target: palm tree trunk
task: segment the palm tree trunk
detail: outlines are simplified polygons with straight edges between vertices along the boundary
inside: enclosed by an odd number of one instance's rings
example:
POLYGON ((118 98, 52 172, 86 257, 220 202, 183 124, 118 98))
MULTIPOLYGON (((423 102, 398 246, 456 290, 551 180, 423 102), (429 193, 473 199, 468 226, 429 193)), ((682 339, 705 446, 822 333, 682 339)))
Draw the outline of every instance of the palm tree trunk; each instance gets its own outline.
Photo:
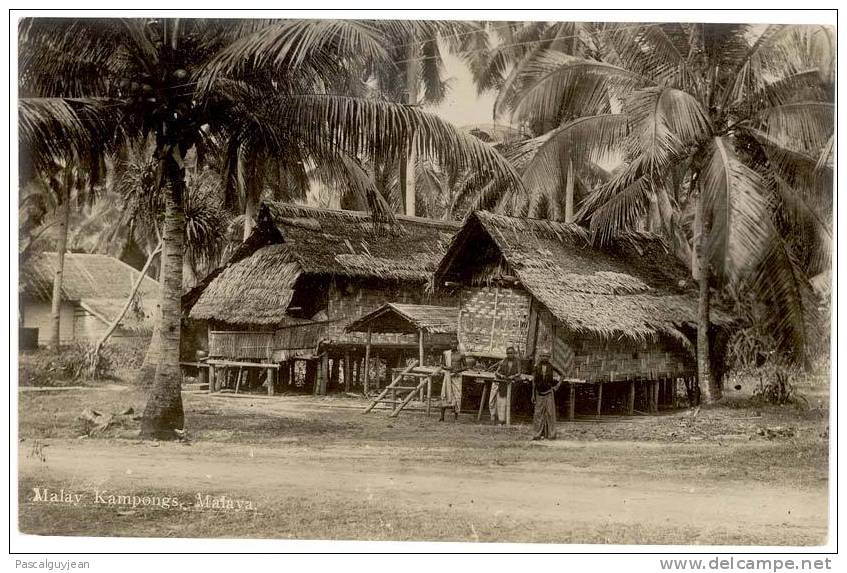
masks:
POLYGON ((70 168, 67 166, 63 184, 61 201, 57 208, 57 216, 58 226, 56 231, 57 243, 57 255, 51 302, 51 328, 49 342, 49 347, 55 350, 59 349, 61 341, 61 313, 64 259, 67 246, 70 206, 70 187, 71 183, 70 168))
MULTIPOLYGON (((163 245, 164 282, 161 286, 161 307, 159 335, 160 357, 153 384, 142 419, 141 437, 151 439, 173 439, 177 437, 175 430, 183 429, 184 417, 181 395, 181 375, 179 363, 181 316, 183 238, 185 221, 182 206, 184 187, 181 168, 172 164, 165 166, 169 188, 166 194, 163 245)), ((168 158, 161 161, 168 162, 174 161, 168 158)))
POLYGON ((706 403, 714 403, 721 399, 723 390, 711 374, 709 339, 710 315, 710 279, 711 273, 707 247, 710 226, 702 198, 698 198, 695 226, 696 277, 698 281, 699 290, 698 307, 697 342, 697 361, 699 385, 706 403))
MULTIPOLYGON (((138 386, 146 388, 152 386, 157 368, 159 363, 160 345, 160 338, 159 334, 161 319, 161 295, 154 311, 154 326, 150 341, 143 361, 135 380, 135 382, 138 386)), ((160 291, 164 288, 164 261, 162 260, 159 267, 159 277, 158 279, 160 291)))
POLYGON ((575 177, 572 160, 568 159, 568 168, 566 185, 565 190, 565 222, 569 223, 573 222, 574 214, 574 177, 575 177))
MULTIPOLYGON (((416 183, 415 179, 416 151, 413 143, 412 147, 404 162, 401 162, 401 172, 400 174, 403 194, 405 202, 405 214, 411 216, 415 216, 416 212, 416 183)), ((415 106, 418 102, 418 76, 420 64, 418 60, 418 45, 414 42, 410 47, 410 56, 407 65, 406 75, 407 85, 407 103, 415 106)), ((412 140, 414 143, 414 135, 412 140)))

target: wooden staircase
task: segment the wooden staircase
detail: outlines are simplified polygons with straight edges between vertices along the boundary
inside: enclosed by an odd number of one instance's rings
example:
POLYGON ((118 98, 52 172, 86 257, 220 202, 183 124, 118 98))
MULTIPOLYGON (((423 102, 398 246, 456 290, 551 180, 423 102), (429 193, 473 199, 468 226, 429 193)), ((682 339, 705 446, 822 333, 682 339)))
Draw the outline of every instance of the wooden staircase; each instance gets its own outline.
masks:
POLYGON ((425 410, 428 417, 431 411, 433 380, 442 373, 442 368, 424 367, 419 367, 417 360, 396 375, 391 382, 365 409, 362 413, 367 414, 380 405, 385 405, 382 409, 390 409, 389 417, 397 417, 401 411, 409 405, 415 397, 419 396, 425 405, 425 410))

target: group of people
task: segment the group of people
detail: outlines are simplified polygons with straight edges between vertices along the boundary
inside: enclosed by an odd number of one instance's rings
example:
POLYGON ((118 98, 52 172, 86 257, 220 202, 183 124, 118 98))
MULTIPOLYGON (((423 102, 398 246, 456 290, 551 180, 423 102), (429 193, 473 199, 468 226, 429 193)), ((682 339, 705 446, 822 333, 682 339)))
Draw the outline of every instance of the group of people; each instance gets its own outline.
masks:
MULTIPOLYGON (((532 371, 532 391, 531 398, 534 409, 533 423, 534 427, 533 440, 548 439, 556 439, 556 410, 555 393, 563 382, 556 378, 557 371, 551 362, 551 353, 545 350, 539 353, 538 360, 532 371)), ((494 371, 496 379, 492 384, 488 403, 491 421, 505 425, 508 402, 508 384, 522 380, 523 367, 514 347, 510 345, 506 351, 506 358, 499 363, 494 371)), ((460 352, 456 343, 451 350, 445 353, 445 373, 442 388, 441 421, 446 409, 452 409, 456 418, 461 410, 462 384, 462 372, 470 368, 469 361, 460 352)))

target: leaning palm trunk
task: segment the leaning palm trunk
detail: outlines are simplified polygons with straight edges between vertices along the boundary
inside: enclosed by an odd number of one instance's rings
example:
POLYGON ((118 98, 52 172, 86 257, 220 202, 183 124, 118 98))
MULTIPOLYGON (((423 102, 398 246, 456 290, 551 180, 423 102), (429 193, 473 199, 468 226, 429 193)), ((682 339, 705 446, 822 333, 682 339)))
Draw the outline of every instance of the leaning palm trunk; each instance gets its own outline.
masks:
POLYGON ((67 246, 70 206, 70 177, 64 177, 61 202, 57 209, 58 226, 57 231, 57 257, 53 285, 51 305, 51 328, 49 342, 49 348, 58 349, 61 342, 60 328, 64 262, 64 257, 67 246))
MULTIPOLYGON (((184 417, 181 396, 181 375, 179 366, 182 271, 184 220, 182 205, 184 182, 181 176, 171 172, 168 176, 169 189, 166 195, 163 241, 164 247, 163 252, 164 278, 161 288, 161 306, 159 320, 159 362, 142 420, 141 437, 153 439, 173 439, 178 436, 175 431, 183 429, 184 417)), ((165 166, 167 171, 182 171, 175 164, 165 166)))
POLYGON ((96 372, 100 354, 102 348, 116 329, 130 307, 155 257, 160 253, 162 245, 160 240, 159 245, 150 253, 137 279, 134 284, 128 297, 121 310, 97 342, 91 352, 89 359, 89 368, 92 375, 96 372))

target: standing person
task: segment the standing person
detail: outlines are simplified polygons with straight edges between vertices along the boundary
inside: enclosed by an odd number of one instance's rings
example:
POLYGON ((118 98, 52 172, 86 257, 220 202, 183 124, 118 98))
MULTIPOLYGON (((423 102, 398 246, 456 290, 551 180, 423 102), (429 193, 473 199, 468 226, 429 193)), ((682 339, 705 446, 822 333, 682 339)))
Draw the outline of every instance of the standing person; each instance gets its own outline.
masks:
POLYGON ((517 356, 514 346, 509 346, 506 351, 506 357, 498 366, 495 372, 496 377, 496 381, 492 383, 489 401, 489 406, 491 421, 497 420, 500 425, 506 424, 506 415, 508 395, 508 384, 521 374, 521 367, 520 360, 517 356))
POLYGON ((444 421, 445 411, 452 408, 455 419, 460 411, 462 392, 462 378, 461 373, 464 368, 464 358, 459 349, 457 342, 453 344, 452 349, 444 352, 444 371, 441 393, 440 417, 439 421, 444 421))
POLYGON ((533 379, 532 399, 534 406, 534 416, 533 420, 534 430, 533 440, 546 439, 555 439, 557 434, 556 425, 556 410, 555 393, 563 381, 556 382, 554 378, 554 368, 550 361, 551 355, 549 351, 542 351, 539 356, 539 360, 534 370, 533 379))

